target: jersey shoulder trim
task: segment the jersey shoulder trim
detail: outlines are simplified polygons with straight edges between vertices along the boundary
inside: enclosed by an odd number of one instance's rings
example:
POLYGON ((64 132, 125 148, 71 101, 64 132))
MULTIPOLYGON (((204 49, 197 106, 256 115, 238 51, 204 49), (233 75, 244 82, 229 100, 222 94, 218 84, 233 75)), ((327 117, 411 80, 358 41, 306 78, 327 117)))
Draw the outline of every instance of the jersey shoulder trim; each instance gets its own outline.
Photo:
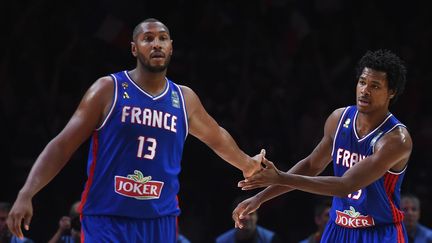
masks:
POLYGON ((189 125, 188 124, 188 115, 187 111, 186 104, 183 93, 180 86, 175 83, 171 81, 171 82, 177 89, 180 95, 181 100, 183 105, 182 104, 183 111, 185 122, 185 130, 186 128, 185 138, 185 140, 188 134, 189 125))
POLYGON ((345 120, 344 117, 346 117, 347 112, 349 111, 352 106, 348 106, 346 107, 345 107, 339 119, 334 136, 332 148, 332 151, 331 156, 333 156, 335 148, 336 141, 338 136, 341 125, 343 120, 345 120))
POLYGON ((108 113, 102 123, 97 129, 96 127, 96 131, 98 131, 104 127, 109 118, 110 118, 113 111, 116 105, 117 101, 118 93, 117 95, 118 91, 117 82, 118 84, 117 78, 115 75, 111 74, 110 76, 111 76, 114 83, 114 92, 113 99, 111 105, 111 107, 108 113))

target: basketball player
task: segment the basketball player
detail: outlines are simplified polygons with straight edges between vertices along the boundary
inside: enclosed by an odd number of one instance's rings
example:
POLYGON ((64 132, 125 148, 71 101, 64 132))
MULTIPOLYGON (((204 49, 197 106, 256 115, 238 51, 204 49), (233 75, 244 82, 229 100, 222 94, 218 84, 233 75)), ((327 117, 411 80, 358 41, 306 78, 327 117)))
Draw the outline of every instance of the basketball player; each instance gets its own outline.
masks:
POLYGON ((407 235, 402 222, 403 214, 400 208, 400 188, 412 147, 412 140, 406 127, 389 111, 389 107, 403 91, 406 81, 406 70, 400 58, 388 50, 380 50, 373 52, 369 51, 359 60, 357 72, 356 105, 337 109, 329 116, 325 124, 323 138, 311 154, 299 162, 286 173, 279 171, 272 162, 265 159, 266 169, 257 174, 238 183, 245 190, 261 187, 268 187, 254 196, 241 202, 233 212, 236 227, 242 227, 240 219, 254 211, 263 203, 283 193, 296 189, 316 194, 334 196, 329 221, 323 234, 321 242, 407 242, 407 235), (333 162, 335 176, 318 176, 331 161, 333 162))
POLYGON ((15 235, 22 237, 21 222, 27 230, 32 216, 32 197, 57 175, 77 148, 92 134, 87 168, 88 178, 82 196, 79 210, 82 215, 81 242, 176 242, 176 218, 180 212, 176 195, 179 190, 178 176, 184 143, 188 133, 203 141, 222 158, 243 172, 246 178, 261 169, 262 154, 251 158, 240 149, 227 131, 219 126, 217 122, 205 111, 197 95, 190 88, 178 85, 165 77, 173 49, 169 31, 164 24, 155 19, 147 19, 135 27, 131 44, 131 52, 137 59, 136 69, 118 72, 97 80, 86 93, 77 109, 63 131, 48 144, 37 159, 23 187, 19 193, 8 220, 8 226, 15 235))

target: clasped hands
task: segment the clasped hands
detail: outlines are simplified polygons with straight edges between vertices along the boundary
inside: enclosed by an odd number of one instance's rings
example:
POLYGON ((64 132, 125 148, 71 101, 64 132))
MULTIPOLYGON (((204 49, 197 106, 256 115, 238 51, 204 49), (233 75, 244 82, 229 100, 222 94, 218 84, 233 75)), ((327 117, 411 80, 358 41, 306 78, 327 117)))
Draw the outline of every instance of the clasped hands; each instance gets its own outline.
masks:
MULTIPOLYGON (((282 172, 275 167, 273 163, 265 158, 265 151, 263 148, 260 153, 254 157, 254 160, 262 161, 259 164, 259 168, 250 176, 245 177, 245 179, 237 183, 239 188, 240 186, 242 190, 251 190, 257 188, 266 187, 271 185, 276 184, 279 177, 282 172)), ((235 224, 235 228, 244 228, 244 217, 249 214, 255 211, 260 207, 261 203, 258 197, 254 196, 247 199, 239 203, 232 213, 232 218, 235 224)))
POLYGON ((260 168, 254 172, 251 176, 245 177, 245 179, 239 182, 238 181, 238 186, 243 190, 250 190, 258 188, 265 187, 275 184, 277 184, 277 180, 279 176, 282 172, 276 168, 273 162, 269 161, 265 156, 266 150, 262 149, 260 154, 253 158, 261 157, 260 168))

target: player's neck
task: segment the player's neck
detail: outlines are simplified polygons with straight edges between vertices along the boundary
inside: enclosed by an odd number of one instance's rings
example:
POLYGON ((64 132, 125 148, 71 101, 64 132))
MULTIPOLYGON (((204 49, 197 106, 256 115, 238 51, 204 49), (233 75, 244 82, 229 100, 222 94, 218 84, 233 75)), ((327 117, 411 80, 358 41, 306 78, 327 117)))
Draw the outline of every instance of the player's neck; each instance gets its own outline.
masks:
POLYGON ((385 119, 388 115, 388 110, 384 112, 368 113, 359 112, 356 119, 356 129, 361 138, 362 137, 368 134, 380 125, 385 119))
POLYGON ((129 70, 129 75, 136 84, 141 88, 147 92, 152 95, 157 95, 161 93, 165 89, 166 83, 166 71, 160 72, 155 73, 153 72, 144 71, 140 69, 135 69, 130 71, 129 70))

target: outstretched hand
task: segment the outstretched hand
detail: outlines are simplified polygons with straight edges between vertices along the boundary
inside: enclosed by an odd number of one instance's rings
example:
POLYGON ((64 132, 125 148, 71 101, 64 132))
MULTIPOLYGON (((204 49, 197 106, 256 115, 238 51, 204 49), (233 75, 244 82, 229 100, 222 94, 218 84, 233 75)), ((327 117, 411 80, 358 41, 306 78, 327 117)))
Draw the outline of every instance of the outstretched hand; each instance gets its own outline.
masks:
POLYGON ((235 228, 240 228, 240 229, 244 227, 242 219, 244 218, 244 216, 249 214, 255 211, 259 208, 260 205, 258 201, 255 197, 252 197, 245 200, 238 204, 236 208, 233 210, 232 217, 235 223, 235 228))
POLYGON ((21 229, 21 225, 24 224, 24 228, 29 231, 29 227, 32 216, 33 210, 31 200, 32 199, 22 198, 18 196, 18 197, 9 213, 7 220, 7 223, 8 227, 12 234, 16 235, 18 238, 22 239, 24 236, 21 229))
POLYGON ((276 168, 272 161, 268 161, 264 156, 262 161, 265 166, 260 172, 248 177, 244 180, 243 180, 238 183, 238 187, 241 187, 243 191, 244 190, 250 190, 258 188, 265 187, 276 184, 278 184, 278 180, 282 172, 276 168))
POLYGON ((247 171, 243 171, 243 174, 244 178, 247 178, 253 175, 258 173, 263 169, 262 164, 263 160, 265 157, 266 152, 265 149, 261 149, 261 152, 250 159, 252 164, 247 171))

